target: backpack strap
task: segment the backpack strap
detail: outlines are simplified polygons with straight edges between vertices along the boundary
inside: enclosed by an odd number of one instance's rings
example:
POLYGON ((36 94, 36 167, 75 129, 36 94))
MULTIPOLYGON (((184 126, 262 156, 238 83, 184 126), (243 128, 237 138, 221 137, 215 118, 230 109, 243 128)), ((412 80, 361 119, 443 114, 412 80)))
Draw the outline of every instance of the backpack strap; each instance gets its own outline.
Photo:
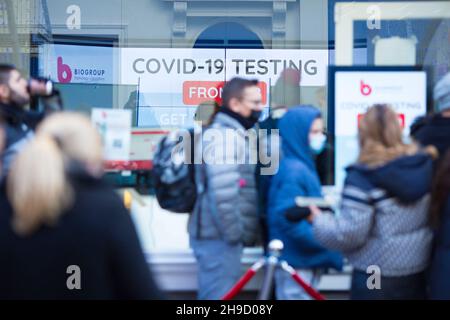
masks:
MULTIPOLYGON (((202 198, 206 191, 207 187, 207 182, 204 163, 203 162, 202 156, 200 153, 201 164, 194 164, 193 167, 196 168, 194 178, 195 176, 195 181, 197 193, 198 204, 199 208, 198 207, 197 226, 197 231, 196 238, 200 240, 201 238, 201 224, 202 208, 201 204, 202 198), (197 182, 197 177, 201 178, 197 182)), ((192 135, 193 147, 194 145, 193 152, 193 158, 196 159, 196 153, 202 151, 199 147, 199 140, 202 144, 203 134, 203 129, 201 134, 196 135, 194 131, 192 135)))

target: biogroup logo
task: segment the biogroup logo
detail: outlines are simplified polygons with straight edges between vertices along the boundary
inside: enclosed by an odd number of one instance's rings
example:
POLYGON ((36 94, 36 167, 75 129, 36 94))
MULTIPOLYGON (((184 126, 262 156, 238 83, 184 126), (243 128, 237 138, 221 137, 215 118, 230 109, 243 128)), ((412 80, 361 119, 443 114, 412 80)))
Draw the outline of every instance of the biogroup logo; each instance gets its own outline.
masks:
POLYGON ((378 95, 381 94, 390 94, 388 95, 397 94, 401 94, 403 91, 403 85, 401 84, 388 84, 382 83, 379 81, 368 82, 367 80, 360 80, 359 85, 359 90, 361 95, 365 97, 368 97, 374 94, 378 95))
POLYGON ((69 65, 63 63, 63 60, 61 56, 60 55, 57 59, 57 73, 58 81, 61 83, 70 83, 72 79, 72 71, 69 65))
POLYGON ((372 92, 372 87, 368 84, 361 80, 360 83, 360 91, 363 96, 369 96, 372 92))
POLYGON ((105 81, 106 73, 105 68, 81 67, 77 66, 73 67, 69 66, 69 64, 64 62, 62 56, 57 56, 57 74, 58 82, 62 83, 79 82, 83 82, 96 83, 105 81))

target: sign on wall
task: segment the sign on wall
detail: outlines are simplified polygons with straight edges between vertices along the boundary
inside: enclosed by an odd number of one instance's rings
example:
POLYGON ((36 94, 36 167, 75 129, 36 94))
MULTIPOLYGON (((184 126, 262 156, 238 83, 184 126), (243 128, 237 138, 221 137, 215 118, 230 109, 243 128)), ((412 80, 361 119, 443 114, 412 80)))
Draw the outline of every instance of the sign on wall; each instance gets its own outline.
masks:
POLYGON ((270 87, 275 84, 283 70, 287 68, 299 69, 302 76, 301 86, 324 86, 326 82, 326 70, 328 63, 328 50, 310 50, 218 49, 135 48, 123 48, 120 53, 120 78, 122 84, 135 84, 139 86, 140 96, 140 125, 165 126, 168 114, 176 114, 180 123, 174 123, 176 119, 172 119, 171 124, 182 126, 193 119, 195 108, 202 102, 220 100, 223 82, 237 76, 245 78, 260 80, 263 104, 267 107, 270 102, 270 87))
MULTIPOLYGON (((193 127, 195 113, 198 105, 205 102, 221 100, 223 82, 236 76, 259 80, 263 105, 268 108, 270 101, 270 88, 274 86, 285 68, 296 69, 301 73, 301 86, 325 86, 328 61, 328 50, 238 49, 192 49, 170 48, 118 48, 94 46, 58 45, 44 45, 40 47, 39 74, 50 78, 59 83, 136 85, 140 94, 129 98, 131 107, 138 106, 136 111, 138 125, 142 127, 193 127)), ((110 106, 115 109, 122 106, 110 106)))
POLYGON ((48 77, 54 81, 60 83, 112 84, 117 83, 115 72, 117 68, 115 68, 117 49, 111 47, 89 46, 63 45, 55 45, 47 44, 40 47, 41 52, 39 62, 39 74, 43 76, 48 77))
POLYGON ((334 115, 335 152, 335 184, 341 186, 345 177, 345 167, 355 162, 359 151, 357 135, 359 122, 367 109, 374 104, 388 104, 397 112, 400 125, 404 128, 403 133, 405 137, 409 136, 409 128, 416 118, 425 114, 427 110, 427 75, 425 71, 415 70, 411 68, 366 68, 351 67, 347 68, 336 68, 330 72, 331 84, 334 95, 333 111, 334 115))

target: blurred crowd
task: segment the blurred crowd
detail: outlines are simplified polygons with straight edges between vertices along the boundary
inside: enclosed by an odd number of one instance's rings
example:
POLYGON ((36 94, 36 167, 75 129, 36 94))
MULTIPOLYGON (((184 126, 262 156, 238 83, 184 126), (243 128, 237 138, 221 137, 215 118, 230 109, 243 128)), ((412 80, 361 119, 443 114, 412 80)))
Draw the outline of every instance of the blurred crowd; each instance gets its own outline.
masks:
MULTIPOLYGON (((226 83, 223 89, 221 106, 209 105, 195 115, 205 128, 232 132, 235 147, 226 146, 224 140, 208 140, 202 135, 203 147, 233 160, 242 149, 247 160, 249 151, 247 130, 265 129, 279 136, 280 143, 270 146, 280 159, 278 170, 272 175, 261 175, 264 165, 241 162, 203 163, 196 165, 193 181, 198 192, 188 223, 190 244, 198 265, 198 299, 221 299, 242 276, 241 258, 245 246, 266 246, 271 239, 283 240, 284 248, 281 258, 293 266, 307 283, 317 289, 321 276, 330 269, 341 270, 346 262, 353 267, 350 299, 450 299, 450 279, 446 274, 450 264, 450 73, 440 80, 434 88, 435 112, 416 120, 412 126, 410 139, 405 139, 397 114, 387 103, 371 106, 364 115, 358 129, 359 152, 356 162, 348 167, 339 207, 333 212, 314 205, 298 207, 296 197, 322 198, 323 173, 327 170, 323 159, 330 150, 321 110, 313 106, 299 104, 300 74, 286 70, 273 90, 274 99, 267 119, 259 123, 263 106, 258 81, 235 78, 226 83), (373 265, 379 269, 381 287, 374 290, 367 285, 370 275, 367 271, 373 265)), ((103 178, 103 154, 100 136, 89 120, 82 115, 64 111, 55 102, 56 90, 40 97, 49 102, 42 112, 30 111, 24 108, 36 94, 17 69, 7 65, 0 66, 0 299, 163 299, 152 277, 129 213, 115 190, 103 178), (81 271, 81 282, 77 277, 77 271, 81 271)), ((310 299, 309 295, 284 272, 275 273, 275 299, 310 299)))

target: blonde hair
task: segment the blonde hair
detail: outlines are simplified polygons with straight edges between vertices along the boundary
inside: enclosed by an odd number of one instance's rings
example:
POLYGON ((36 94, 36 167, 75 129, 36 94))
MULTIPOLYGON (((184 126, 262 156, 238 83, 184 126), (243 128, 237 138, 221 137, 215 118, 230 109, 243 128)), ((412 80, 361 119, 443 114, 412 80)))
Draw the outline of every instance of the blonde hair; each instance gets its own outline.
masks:
MULTIPOLYGON (((396 112, 392 110, 390 106, 383 104, 371 106, 364 115, 359 126, 359 140, 360 150, 358 162, 371 166, 378 166, 404 155, 411 155, 417 153, 419 149, 415 143, 405 144, 402 139, 402 129, 396 112)), ((436 151, 429 148, 424 150, 434 156, 436 151)))
POLYGON ((66 174, 67 165, 72 161, 76 161, 87 166, 91 165, 101 167, 102 163, 102 157, 101 138, 89 120, 80 114, 70 113, 57 113, 47 118, 39 127, 34 138, 19 154, 12 165, 7 180, 7 189, 8 197, 14 210, 13 227, 16 232, 21 235, 29 234, 36 230, 42 225, 54 225, 63 211, 73 204, 73 192, 66 174))

